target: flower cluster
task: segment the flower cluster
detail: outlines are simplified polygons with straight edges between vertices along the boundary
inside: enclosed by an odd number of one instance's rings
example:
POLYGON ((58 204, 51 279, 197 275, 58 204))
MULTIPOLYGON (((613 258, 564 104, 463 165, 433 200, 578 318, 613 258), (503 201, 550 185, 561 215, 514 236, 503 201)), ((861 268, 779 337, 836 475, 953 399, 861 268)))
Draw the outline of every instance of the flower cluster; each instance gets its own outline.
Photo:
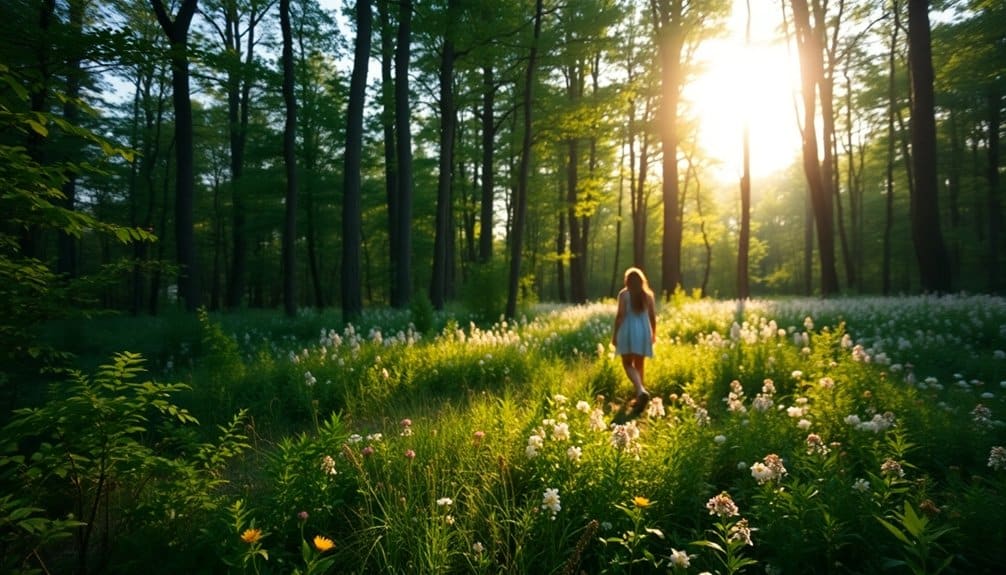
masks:
POLYGON ((905 473, 900 463, 893 459, 889 458, 881 464, 881 474, 886 477, 898 478, 899 479, 904 477, 905 473))
POLYGON ((787 472, 782 459, 776 454, 769 454, 764 457, 762 462, 757 462, 751 465, 751 475, 761 484, 771 481, 776 481, 782 478, 787 472))
POLYGON ((561 509, 560 498, 557 488, 547 488, 544 492, 541 507, 541 509, 550 511, 552 520, 554 520, 556 516, 561 509))
POLYGON ((612 430, 610 440, 611 445, 617 449, 631 453, 638 453, 641 447, 638 441, 640 433, 635 421, 630 421, 625 424, 612 424, 612 430))
POLYGON ((719 494, 709 499, 705 505, 708 510, 710 515, 715 515, 721 518, 733 517, 739 515, 739 509, 731 497, 728 492, 724 491, 719 494))
POLYGON ((875 433, 879 433, 885 431, 895 424, 895 417, 893 413, 889 412, 882 414, 875 414, 869 421, 862 421, 857 414, 852 414, 844 418, 845 423, 859 430, 866 431, 871 431, 875 433))
POLYGON ((723 400, 727 405, 729 411, 731 412, 743 414, 747 412, 747 409, 744 404, 744 392, 741 382, 735 379, 730 384, 731 389, 727 397, 723 400))
POLYGON ((988 459, 988 466, 994 470, 998 471, 1006 469, 1006 449, 1002 446, 993 446, 990 451, 988 459))

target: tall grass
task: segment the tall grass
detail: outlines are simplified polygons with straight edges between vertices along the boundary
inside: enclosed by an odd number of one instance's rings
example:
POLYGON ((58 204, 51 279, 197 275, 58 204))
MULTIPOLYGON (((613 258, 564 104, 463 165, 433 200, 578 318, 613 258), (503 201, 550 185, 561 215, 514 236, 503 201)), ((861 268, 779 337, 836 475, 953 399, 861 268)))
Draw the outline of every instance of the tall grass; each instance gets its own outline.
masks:
MULTIPOLYGON (((679 299, 660 310, 655 357, 647 363, 647 384, 655 400, 639 418, 625 419, 632 388, 608 345, 614 306, 610 302, 572 307, 539 307, 529 317, 483 324, 421 310, 423 329, 415 329, 408 312, 371 314, 358 325, 340 325, 330 316, 304 315, 311 329, 271 319, 202 314, 188 338, 162 350, 145 338, 135 342, 156 356, 155 377, 185 383, 163 390, 201 422, 189 431, 146 422, 149 441, 205 442, 217 424, 233 433, 233 415, 241 409, 246 451, 230 450, 216 482, 194 501, 205 524, 164 546, 145 528, 108 542, 115 558, 144 547, 161 558, 146 570, 169 572, 191 567, 187 552, 215 553, 204 572, 487 573, 771 572, 775 573, 990 572, 1006 558, 999 544, 1006 539, 1006 432, 1002 423, 1006 382, 1006 302, 986 295, 916 298, 725 302, 679 299)), ((20 448, 2 460, 5 480, 46 473, 20 448)), ((0 509, 59 519, 59 498, 49 496, 44 505, 27 497, 0 509)), ((60 556, 45 542, 19 564, 31 567, 60 556)), ((136 563, 117 559, 106 568, 124 573, 136 563)), ((182 518, 198 516, 182 502, 171 512, 182 518)), ((10 519, 5 542, 20 540, 10 519)), ((181 448, 179 465, 166 476, 188 468, 181 448)), ((151 525, 189 524, 163 517, 151 525)), ((141 492, 138 507, 154 496, 141 492)))

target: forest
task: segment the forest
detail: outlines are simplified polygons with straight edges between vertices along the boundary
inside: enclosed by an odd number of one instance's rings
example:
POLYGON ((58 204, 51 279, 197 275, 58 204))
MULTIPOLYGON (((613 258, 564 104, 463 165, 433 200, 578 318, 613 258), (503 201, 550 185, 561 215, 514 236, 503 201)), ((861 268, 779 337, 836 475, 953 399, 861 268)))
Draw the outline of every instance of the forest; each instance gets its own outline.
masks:
MULTIPOLYGON (((2 32, 4 198, 4 258, 43 266, 102 308, 152 315, 164 309, 336 308, 353 318, 366 306, 404 308, 416 297, 440 309, 452 302, 476 304, 513 316, 520 301, 581 302, 614 295, 623 268, 638 264, 666 299, 676 290, 718 297, 975 292, 1000 293, 1004 288, 1000 142, 1004 86, 1004 7, 994 1, 730 1, 398 2, 321 3, 314 0, 42 1, 7 0, 2 32), (708 65, 701 48, 753 16, 771 21, 771 35, 799 59, 790 106, 799 122, 783 137, 796 153, 787 167, 752 178, 746 121, 736 127, 735 149, 703 149, 689 87, 708 65), (714 163, 729 154, 744 170, 719 178, 714 163)), ((728 88, 742 94, 759 79, 738 77, 728 88)))
POLYGON ((1 0, 0 32, 0 574, 597 573, 993 573, 1006 562, 1006 284, 1000 152, 1006 84, 1006 4, 996 0, 355 0, 1 0), (616 296, 631 265, 644 269, 655 294, 650 326, 653 360, 630 368, 616 352, 616 296))

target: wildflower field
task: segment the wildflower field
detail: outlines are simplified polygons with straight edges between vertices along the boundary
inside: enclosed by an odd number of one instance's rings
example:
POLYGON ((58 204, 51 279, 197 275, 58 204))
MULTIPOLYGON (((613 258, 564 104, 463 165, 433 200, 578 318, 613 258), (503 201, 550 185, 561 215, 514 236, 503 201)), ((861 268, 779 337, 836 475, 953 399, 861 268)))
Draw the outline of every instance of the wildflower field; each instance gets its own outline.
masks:
POLYGON ((120 342, 80 336, 94 326, 62 329, 63 344, 88 358, 104 352, 100 366, 56 375, 44 403, 11 414, 3 429, 4 454, 0 459, 0 566, 3 572, 182 573, 992 573, 1006 562, 1006 401, 1006 300, 992 296, 963 296, 737 302, 677 299, 660 308, 655 357, 647 363, 646 384, 654 398, 640 417, 628 416, 632 388, 609 347, 613 302, 571 307, 539 307, 520 320, 479 326, 457 315, 370 311, 358 325, 340 326, 332 316, 305 314, 291 324, 269 316, 201 316, 188 327, 170 321, 105 319, 102 329, 122 334, 120 342))

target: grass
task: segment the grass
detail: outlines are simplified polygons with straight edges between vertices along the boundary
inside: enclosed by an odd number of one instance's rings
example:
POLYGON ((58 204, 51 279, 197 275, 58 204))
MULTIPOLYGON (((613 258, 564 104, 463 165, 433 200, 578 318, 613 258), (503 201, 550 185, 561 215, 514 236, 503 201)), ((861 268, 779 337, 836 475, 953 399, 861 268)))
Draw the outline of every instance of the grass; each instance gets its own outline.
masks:
MULTIPOLYGON (((8 518, 23 515, 55 523, 82 500, 101 510, 103 543, 76 543, 73 554, 56 553, 53 542, 9 520, 4 538, 24 569, 69 559, 117 573, 142 567, 151 572, 523 573, 738 572, 928 573, 991 572, 1006 558, 1000 544, 1006 537, 1006 434, 1001 418, 1006 382, 1006 302, 998 297, 956 296, 899 298, 727 302, 682 299, 661 309, 655 356, 647 365, 647 385, 655 400, 640 418, 616 425, 633 389, 609 349, 612 303, 540 308, 530 317, 485 326, 439 314, 424 334, 410 327, 408 312, 370 312, 359 325, 343 326, 333 314, 306 314, 291 321, 260 313, 139 320, 103 317, 88 325, 53 328, 63 348, 82 354, 80 365, 93 366, 118 349, 144 352, 147 372, 134 377, 185 384, 131 405, 146 417, 123 431, 137 436, 101 473, 137 486, 128 499, 96 479, 73 491, 59 477, 88 477, 56 452, 33 459, 23 448, 8 453, 0 467, 7 482, 34 476, 48 494, 22 493, 0 507, 8 518), (200 420, 197 427, 167 416, 180 410, 200 420), (334 548, 315 547, 315 534, 333 540, 334 548), (140 450, 158 445, 164 456, 140 450)), ((4 431, 23 445, 33 435, 17 425, 4 431)), ((80 527, 52 523, 47 531, 75 537, 80 527)), ((50 445, 55 435, 36 427, 34 444, 50 445)), ((75 429, 81 437, 99 434, 97 422, 75 429)), ((56 415, 66 400, 56 393, 49 404, 56 415)), ((78 395, 100 396, 102 389, 87 388, 78 395)))

